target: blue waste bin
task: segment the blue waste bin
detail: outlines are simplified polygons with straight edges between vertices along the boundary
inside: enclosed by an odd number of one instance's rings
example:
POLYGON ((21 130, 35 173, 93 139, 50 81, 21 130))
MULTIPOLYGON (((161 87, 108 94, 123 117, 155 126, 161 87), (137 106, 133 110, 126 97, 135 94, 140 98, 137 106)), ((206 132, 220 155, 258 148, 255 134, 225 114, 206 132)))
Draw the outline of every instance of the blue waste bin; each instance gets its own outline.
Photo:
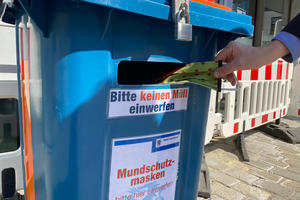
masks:
POLYGON ((174 24, 171 20, 170 1, 160 0, 112 0, 108 1, 92 0, 17 0, 14 7, 7 9, 7 20, 16 21, 17 27, 18 55, 20 96, 22 100, 22 128, 24 156, 24 168, 27 200, 63 200, 67 199, 78 200, 137 200, 141 199, 172 200, 196 199, 209 102, 210 90, 204 87, 187 83, 167 85, 156 84, 163 74, 180 67, 185 63, 212 60, 217 51, 224 47, 229 41, 243 35, 251 35, 253 30, 250 17, 196 3, 190 1, 190 21, 193 26, 193 42, 175 41, 174 36, 174 24))

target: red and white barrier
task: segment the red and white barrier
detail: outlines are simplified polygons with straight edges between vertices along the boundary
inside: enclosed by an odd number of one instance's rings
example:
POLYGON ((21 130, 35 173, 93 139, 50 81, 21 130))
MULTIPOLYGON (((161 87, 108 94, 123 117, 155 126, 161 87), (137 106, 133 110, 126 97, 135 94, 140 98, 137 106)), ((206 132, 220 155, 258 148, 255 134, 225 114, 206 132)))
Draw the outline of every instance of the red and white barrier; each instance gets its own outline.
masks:
MULTIPOLYGON (((264 66, 259 69, 241 71, 240 69, 236 73, 238 84, 234 87, 227 82, 223 82, 223 88, 230 89, 221 91, 218 101, 219 103, 219 108, 217 111, 210 108, 208 122, 206 132, 206 145, 216 133, 220 136, 229 137, 254 128, 277 119, 286 115, 290 101, 289 95, 291 84, 291 79, 293 71, 293 65, 286 62, 280 59, 272 64, 264 66), (212 124, 216 118, 220 118, 221 113, 221 119, 219 122, 212 124)), ((213 105, 216 99, 216 92, 212 91, 210 104, 213 105)))

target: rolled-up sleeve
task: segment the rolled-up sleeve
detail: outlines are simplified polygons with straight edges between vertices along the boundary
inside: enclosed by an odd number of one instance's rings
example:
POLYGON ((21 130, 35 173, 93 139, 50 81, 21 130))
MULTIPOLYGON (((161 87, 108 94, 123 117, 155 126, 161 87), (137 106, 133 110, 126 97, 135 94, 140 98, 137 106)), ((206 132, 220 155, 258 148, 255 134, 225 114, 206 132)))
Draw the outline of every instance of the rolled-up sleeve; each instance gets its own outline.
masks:
POLYGON ((289 49, 290 53, 290 54, 282 58, 286 61, 289 62, 293 62, 297 60, 300 56, 300 39, 294 35, 290 33, 283 31, 276 36, 277 37, 272 38, 280 41, 289 49))

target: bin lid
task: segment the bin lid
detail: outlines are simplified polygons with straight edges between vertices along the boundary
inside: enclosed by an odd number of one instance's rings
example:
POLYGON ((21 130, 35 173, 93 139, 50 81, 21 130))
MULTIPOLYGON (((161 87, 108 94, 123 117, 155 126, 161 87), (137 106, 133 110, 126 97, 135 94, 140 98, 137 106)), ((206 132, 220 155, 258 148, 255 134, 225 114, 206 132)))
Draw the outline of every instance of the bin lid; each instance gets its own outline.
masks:
MULTIPOLYGON (((190 2, 190 23, 195 26, 210 28, 223 31, 235 33, 241 35, 253 35, 253 27, 251 23, 252 21, 250 16, 245 15, 221 9, 191 1, 190 2)), ((80 0, 80 1, 109 7, 121 10, 135 13, 143 15, 171 21, 172 11, 171 4, 171 0, 80 0)))

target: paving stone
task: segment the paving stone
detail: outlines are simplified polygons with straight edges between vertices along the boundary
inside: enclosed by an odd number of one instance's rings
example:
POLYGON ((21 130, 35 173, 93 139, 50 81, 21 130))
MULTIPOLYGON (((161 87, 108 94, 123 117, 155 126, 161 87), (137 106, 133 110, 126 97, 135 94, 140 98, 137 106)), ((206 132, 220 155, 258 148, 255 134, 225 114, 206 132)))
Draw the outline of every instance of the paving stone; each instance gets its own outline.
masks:
POLYGON ((269 180, 274 182, 277 183, 282 179, 282 177, 270 172, 265 171, 258 169, 251 169, 249 172, 254 175, 263 179, 269 180))
POLYGON ((289 199, 292 200, 299 200, 300 198, 300 193, 298 192, 297 192, 289 199))
POLYGON ((237 168, 242 170, 247 171, 251 168, 247 163, 248 162, 243 162, 234 160, 230 160, 226 162, 225 165, 226 165, 230 168, 237 168))
POLYGON ((262 143, 256 141, 260 140, 258 139, 254 139, 256 140, 251 140, 246 142, 246 147, 249 146, 257 148, 255 149, 259 149, 263 148, 263 147, 262 143))
POLYGON ((220 156, 225 157, 229 160, 231 160, 240 161, 240 157, 239 152, 237 149, 233 152, 224 152, 219 155, 220 156))
POLYGON ((299 157, 300 153, 299 147, 296 146, 296 145, 288 143, 280 142, 282 143, 274 143, 274 145, 276 145, 278 150, 283 153, 289 153, 293 155, 298 155, 299 157))
POLYGON ((236 184, 231 188, 234 188, 235 190, 240 192, 245 195, 245 196, 254 198, 260 200, 266 200, 270 198, 271 194, 268 192, 266 192, 259 188, 255 186, 251 186, 243 182, 240 182, 236 184))
POLYGON ((226 200, 241 200, 246 198, 246 196, 235 190, 227 187, 220 183, 216 181, 213 181, 211 186, 212 192, 213 195, 217 195, 226 200))
POLYGON ((232 138, 229 144, 224 142, 220 142, 216 145, 221 148, 222 151, 223 149, 223 153, 225 149, 227 153, 228 152, 232 152, 236 150, 236 147, 234 143, 233 145, 232 138))
POLYGON ((292 180, 285 179, 281 184, 282 185, 286 187, 292 188, 293 189, 297 191, 298 192, 300 192, 300 183, 292 180))
POLYGON ((228 175, 221 171, 216 170, 212 168, 209 171, 210 175, 210 179, 211 178, 225 185, 226 186, 230 187, 239 182, 240 182, 239 180, 233 177, 228 175))
POLYGON ((274 166, 268 163, 262 161, 256 160, 251 160, 250 158, 250 162, 247 162, 247 164, 253 166, 253 167, 261 169, 267 171, 271 170, 274 166))
POLYGON ((272 194, 272 197, 271 195, 270 200, 286 200, 284 199, 283 198, 283 197, 276 195, 272 194))
POLYGON ((212 168, 223 171, 229 168, 227 167, 229 166, 227 166, 221 162, 218 162, 220 161, 213 159, 209 159, 207 156, 206 158, 206 162, 209 168, 212 168))
POLYGON ((234 160, 240 162, 237 153, 227 152, 223 151, 225 152, 221 152, 214 154, 209 155, 208 159, 209 158, 214 158, 221 161, 226 162, 228 162, 234 160))
POLYGON ((262 149, 261 153, 259 154, 262 155, 265 157, 270 157, 270 158, 278 160, 282 159, 282 156, 280 154, 281 152, 279 150, 275 149, 262 149))
POLYGON ((294 150, 292 146, 291 147, 287 147, 279 146, 278 149, 282 152, 293 154, 298 155, 300 152, 300 151, 298 151, 294 150))
POLYGON ((211 195, 211 200, 224 200, 224 199, 217 195, 211 195))
POLYGON ((262 151, 262 147, 259 145, 253 142, 247 142, 245 143, 246 149, 247 151, 258 154, 262 151))
POLYGON ((262 151, 261 154, 266 157, 269 157, 270 158, 278 161, 283 159, 284 157, 280 155, 280 152, 276 153, 277 154, 273 154, 266 152, 262 151))
POLYGON ((244 200, 257 200, 257 199, 252 197, 248 197, 244 200))
POLYGON ((262 141, 262 138, 260 138, 256 141, 254 141, 255 143, 261 146, 263 150, 268 149, 272 150, 270 151, 275 150, 277 153, 278 149, 277 151, 277 146, 271 143, 262 141))
POLYGON ((281 169, 281 168, 276 167, 271 170, 274 173, 278 175, 286 178, 292 180, 299 182, 300 182, 300 174, 295 173, 285 169, 281 169))
POLYGON ((246 147, 247 152, 250 153, 248 152, 252 153, 260 155, 258 154, 260 154, 262 150, 260 148, 250 147, 246 147))
MULTIPOLYGON (((207 163, 210 170, 211 180, 210 178, 212 193, 211 200, 229 200, 241 199, 245 200, 264 199, 264 197, 260 198, 256 196, 260 192, 255 192, 255 188, 268 194, 271 194, 268 199, 277 200, 287 200, 291 199, 296 200, 300 200, 299 192, 300 188, 300 144, 294 145, 285 142, 263 133, 259 132, 256 130, 251 130, 245 136, 246 147, 250 158, 250 162, 240 162, 240 155, 235 146, 231 138, 227 139, 220 139, 215 142, 205 146, 207 163)), ((300 121, 298 121, 298 126, 300 125, 300 121)))
MULTIPOLYGON (((288 188, 272 182, 270 181, 260 179, 260 180, 255 181, 253 184, 254 185, 261 188, 262 189, 275 194, 276 195, 280 196, 282 200, 285 200, 292 196, 294 192, 293 189, 288 188)), ((270 197, 273 199, 275 198, 270 197)))
MULTIPOLYGON (((219 142, 215 144, 214 143, 214 147, 213 145, 214 149, 208 153, 206 153, 208 156, 212 155, 216 155, 220 153, 224 152, 224 150, 220 148, 220 143, 219 142)), ((204 149, 207 151, 209 150, 204 149)))
POLYGON ((254 153, 250 151, 247 150, 247 151, 250 161, 255 160, 260 160, 261 158, 259 154, 258 153, 254 153))
POLYGON ((229 175, 234 177, 247 183, 251 185, 252 183, 258 179, 259 179, 259 178, 253 175, 246 171, 242 170, 238 168, 230 168, 225 171, 225 172, 229 175))
POLYGON ((295 173, 300 174, 300 168, 298 167, 288 166, 290 167, 286 168, 288 170, 295 173))
POLYGON ((287 168, 289 166, 288 164, 281 161, 278 161, 270 158, 264 157, 262 157, 262 160, 267 163, 271 164, 271 165, 283 168, 287 168))
POLYGON ((289 164, 291 166, 300 168, 300 160, 296 160, 292 159, 294 160, 286 159, 288 160, 283 161, 289 164))
POLYGON ((295 127, 295 128, 299 127, 300 118, 296 117, 296 118, 288 116, 283 117, 285 118, 281 118, 281 121, 287 124, 291 127, 295 127))
MULTIPOLYGON (((281 156, 281 152, 278 150, 274 148, 267 148, 261 147, 260 149, 256 150, 254 149, 250 150, 251 153, 254 153, 260 156, 260 157, 264 156, 262 157, 270 158, 276 160, 280 160, 284 158, 281 156)), ((249 151, 248 149, 246 150, 249 151)))
POLYGON ((280 155, 285 158, 287 159, 294 160, 300 160, 300 156, 298 155, 287 153, 285 152, 281 152, 280 155))
POLYGON ((261 134, 260 133, 262 132, 260 132, 256 135, 258 135, 258 138, 260 142, 271 143, 273 142, 271 141, 275 140, 271 137, 267 135, 261 134))

